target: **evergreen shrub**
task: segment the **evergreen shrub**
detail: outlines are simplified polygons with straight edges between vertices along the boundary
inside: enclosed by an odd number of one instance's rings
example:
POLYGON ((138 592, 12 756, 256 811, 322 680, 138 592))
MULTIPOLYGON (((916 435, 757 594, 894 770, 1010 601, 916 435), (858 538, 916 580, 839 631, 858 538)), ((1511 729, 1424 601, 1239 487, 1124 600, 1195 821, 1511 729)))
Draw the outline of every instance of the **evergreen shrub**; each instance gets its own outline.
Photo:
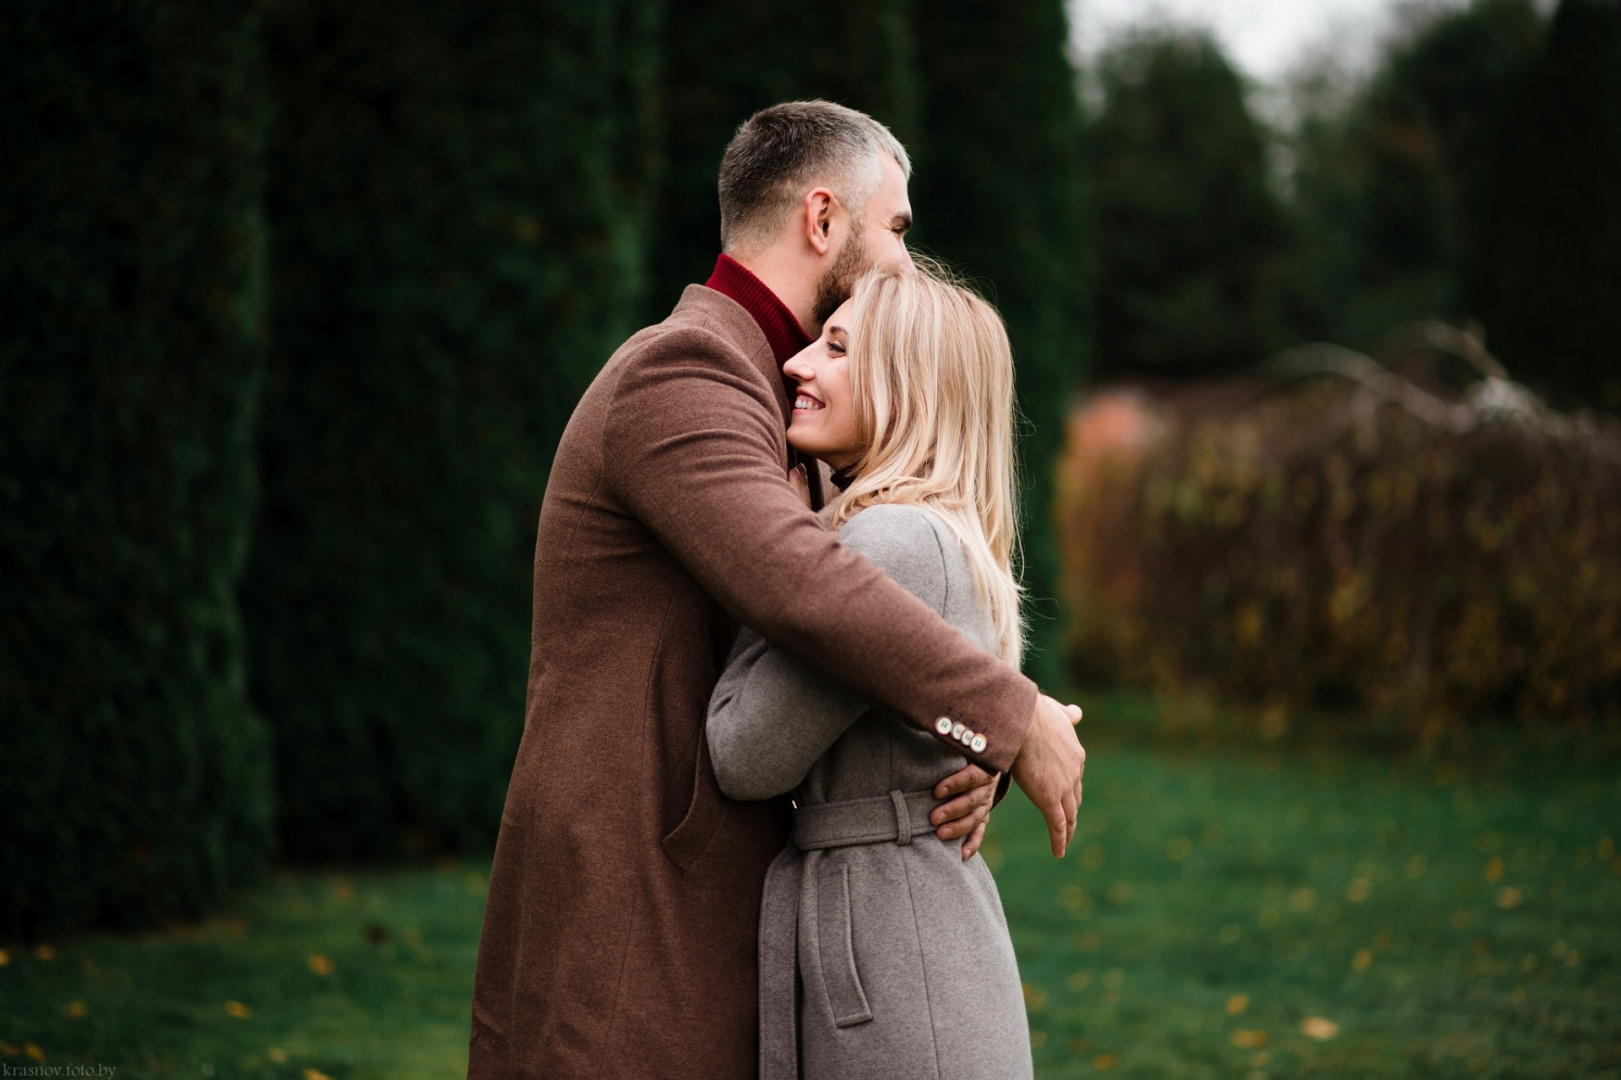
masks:
POLYGON ((1072 663, 1084 679, 1203 691, 1277 707, 1332 706, 1390 718, 1422 738, 1489 715, 1511 715, 1529 724, 1621 721, 1621 426, 1556 413, 1506 378, 1486 377, 1456 398, 1433 393, 1363 359, 1319 348, 1337 374, 1279 383, 1254 381, 1101 392, 1073 415, 1060 477, 1059 513, 1072 663))
POLYGON ((231 886, 259 874, 269 849, 271 812, 267 739, 247 700, 241 622, 234 594, 244 563, 253 498, 251 444, 264 366, 265 236, 260 210, 265 92, 259 64, 259 5, 173 0, 86 6, 21 0, 0 12, 0 109, 6 110, 7 162, 0 174, 0 734, 5 750, 4 830, 0 835, 0 936, 29 936, 89 923, 129 926, 201 914, 231 886))
POLYGON ((1065 54, 1069 26, 1062 0, 1028 0, 991 6, 966 0, 943 0, 912 8, 913 42, 922 82, 920 103, 922 132, 911 194, 918 221, 915 241, 976 281, 1004 316, 1014 353, 1018 401, 1026 425, 1020 450, 1023 470, 1024 568, 1033 643, 1026 666, 1044 685, 1052 685, 1061 667, 1061 636, 1053 599, 1057 594, 1058 559, 1051 527, 1053 467, 1062 443, 1068 398, 1092 362, 1094 266, 1085 134, 1073 67, 1065 54))
POLYGON ((425 848, 476 849, 493 843, 523 721, 534 531, 550 456, 581 390, 629 330, 640 288, 646 191, 655 174, 649 122, 657 6, 642 0, 590 4, 431 0, 329 4, 291 0, 277 6, 267 28, 268 68, 278 108, 270 139, 269 215, 276 308, 261 454, 263 499, 244 596, 252 656, 251 695, 274 729, 282 851, 296 860, 371 858, 425 848))

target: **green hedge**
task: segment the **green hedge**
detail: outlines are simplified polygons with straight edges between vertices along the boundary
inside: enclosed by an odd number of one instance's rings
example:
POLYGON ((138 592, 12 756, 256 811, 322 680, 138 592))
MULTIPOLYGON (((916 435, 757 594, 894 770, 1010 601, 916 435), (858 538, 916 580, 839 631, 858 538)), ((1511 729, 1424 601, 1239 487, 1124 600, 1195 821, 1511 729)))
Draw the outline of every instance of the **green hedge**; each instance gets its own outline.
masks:
POLYGON ((1025 472, 1025 582, 1031 594, 1033 645, 1027 666, 1044 684, 1053 685, 1058 674, 1057 555, 1050 526, 1053 464, 1062 441, 1068 396, 1091 362, 1094 267, 1084 135, 1074 70, 1064 53, 1068 32, 1064 6, 1059 0, 1028 0, 991 6, 966 0, 944 0, 914 7, 913 36, 922 79, 921 140, 911 192, 918 223, 915 240, 976 279, 1005 317, 1015 356, 1019 404, 1029 428, 1021 450, 1025 472))
POLYGON ((648 184, 653 180, 651 91, 658 6, 641 0, 593 4, 415 0, 334 5, 291 0, 276 7, 266 40, 277 113, 270 140, 269 216, 276 307, 261 453, 263 499, 243 601, 250 631, 253 699, 274 727, 282 850, 295 859, 375 857, 418 847, 476 848, 493 842, 523 720, 534 530, 552 448, 583 386, 633 325, 648 184))
POLYGON ((266 98, 258 64, 258 6, 182 0, 79 6, 25 0, 0 12, 0 100, 8 135, 0 192, 0 727, 5 747, 5 826, 0 838, 0 936, 27 936, 88 921, 123 926, 198 913, 264 866, 271 817, 267 739, 245 696, 241 625, 234 596, 245 556, 253 493, 250 450, 263 367, 266 247, 259 205, 266 98))

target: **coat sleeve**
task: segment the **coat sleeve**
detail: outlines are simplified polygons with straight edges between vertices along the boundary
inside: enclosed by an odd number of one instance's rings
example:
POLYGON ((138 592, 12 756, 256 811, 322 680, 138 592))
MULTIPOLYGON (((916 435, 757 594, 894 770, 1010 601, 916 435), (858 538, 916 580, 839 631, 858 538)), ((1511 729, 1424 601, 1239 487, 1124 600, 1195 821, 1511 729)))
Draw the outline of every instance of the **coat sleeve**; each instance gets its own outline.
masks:
POLYGON ((647 346, 643 360, 621 372, 608 409, 604 434, 604 481, 620 501, 735 619, 758 630, 767 642, 843 679, 856 694, 885 703, 930 732, 946 716, 986 737, 985 750, 971 757, 990 770, 1007 770, 1021 745, 1034 709, 1036 689, 1029 680, 968 640, 922 601, 827 531, 787 484, 782 413, 763 371, 712 334, 682 328, 647 346))
MULTIPOLYGON (((708 745, 720 790, 733 799, 760 800, 791 792, 846 729, 870 707, 870 701, 791 655, 770 648, 759 635, 745 629, 711 700, 707 723, 708 745)), ((879 505, 862 511, 839 534, 851 549, 866 555, 887 575, 940 614, 944 612, 948 580, 939 538, 922 510, 912 507, 879 505)))

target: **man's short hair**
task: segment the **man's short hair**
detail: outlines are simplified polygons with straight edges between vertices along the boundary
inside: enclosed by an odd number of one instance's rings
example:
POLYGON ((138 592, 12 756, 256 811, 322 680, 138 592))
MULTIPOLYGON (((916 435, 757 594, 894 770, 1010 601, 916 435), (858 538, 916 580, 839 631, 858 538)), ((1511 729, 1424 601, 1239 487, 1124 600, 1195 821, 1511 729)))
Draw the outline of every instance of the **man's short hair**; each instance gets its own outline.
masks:
POLYGON ((885 125, 856 110, 823 100, 782 103, 759 111, 742 124, 723 155, 719 180, 722 250, 729 251, 773 242, 786 216, 812 187, 827 186, 852 214, 860 214, 882 180, 881 154, 889 154, 909 178, 911 165, 905 149, 885 125))

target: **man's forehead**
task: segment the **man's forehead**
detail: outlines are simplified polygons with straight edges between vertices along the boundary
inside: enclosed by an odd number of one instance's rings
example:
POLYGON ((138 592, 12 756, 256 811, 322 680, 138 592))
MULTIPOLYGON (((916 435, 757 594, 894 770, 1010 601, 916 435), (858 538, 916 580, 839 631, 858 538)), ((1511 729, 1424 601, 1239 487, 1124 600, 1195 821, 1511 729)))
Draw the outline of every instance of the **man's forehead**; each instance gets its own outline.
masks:
POLYGON ((907 190, 907 179, 899 164, 886 154, 883 159, 883 179, 875 196, 870 202, 871 208, 887 221, 897 218, 911 219, 912 213, 907 190))

